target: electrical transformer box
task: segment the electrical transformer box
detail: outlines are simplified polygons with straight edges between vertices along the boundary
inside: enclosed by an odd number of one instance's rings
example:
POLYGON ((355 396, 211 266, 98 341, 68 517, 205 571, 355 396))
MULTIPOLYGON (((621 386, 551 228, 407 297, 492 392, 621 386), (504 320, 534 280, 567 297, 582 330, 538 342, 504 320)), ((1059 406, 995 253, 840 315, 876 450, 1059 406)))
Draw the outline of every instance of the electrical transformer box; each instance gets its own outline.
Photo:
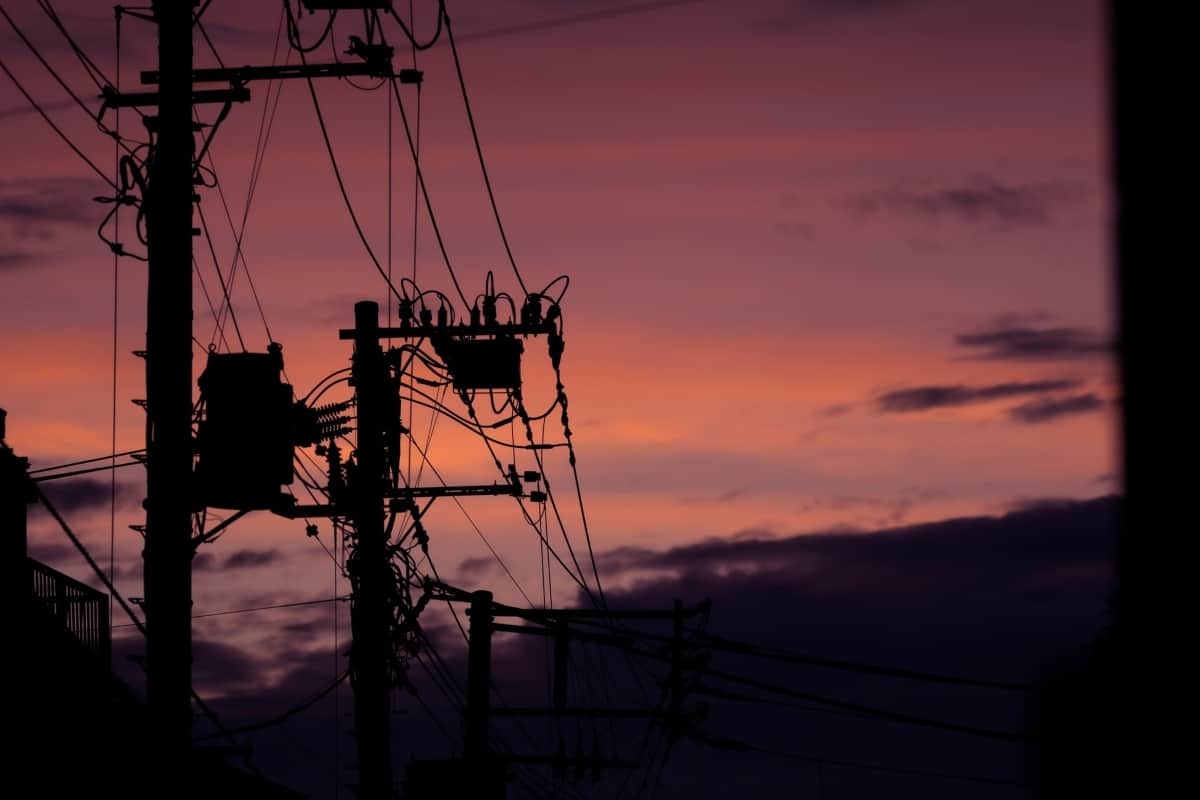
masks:
POLYGON ((430 337, 434 348, 447 367, 456 387, 460 389, 518 389, 521 384, 520 362, 523 346, 521 341, 513 338, 503 337, 492 339, 458 339, 446 337, 430 337))
POLYGON ((282 356, 277 344, 267 353, 209 353, 207 365, 199 380, 203 412, 197 438, 196 486, 198 506, 231 509, 267 509, 277 504, 282 487, 293 481, 292 387, 282 381, 282 356))

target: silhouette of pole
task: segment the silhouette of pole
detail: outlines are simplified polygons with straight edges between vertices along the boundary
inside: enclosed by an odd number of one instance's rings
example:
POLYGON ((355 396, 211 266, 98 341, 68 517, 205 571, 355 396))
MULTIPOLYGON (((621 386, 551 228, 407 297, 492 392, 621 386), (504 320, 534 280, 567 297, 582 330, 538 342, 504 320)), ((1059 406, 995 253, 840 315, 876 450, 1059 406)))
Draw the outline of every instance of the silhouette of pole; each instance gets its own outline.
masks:
POLYGON ((147 689, 152 739, 157 747, 155 772, 165 777, 160 796, 177 795, 191 744, 191 636, 192 376, 191 353, 192 319, 192 182, 194 147, 192 121, 192 3, 153 0, 153 14, 158 26, 158 61, 162 87, 156 116, 147 118, 147 126, 157 130, 144 203, 148 242, 147 340, 146 356, 147 482, 144 589, 147 626, 147 689))
MULTIPOLYGON (((34 499, 28 474, 28 460, 15 454, 11 448, 0 444, 0 536, 3 540, 3 572, 10 608, 23 609, 30 591, 27 563, 27 507, 34 499)), ((0 408, 0 442, 6 439, 6 411, 0 408)), ((20 623, 24 624, 23 612, 20 623)))
POLYGON ((491 640, 493 628, 493 597, 492 592, 481 590, 471 594, 467 689, 467 699, 465 713, 464 755, 468 768, 484 786, 484 776, 488 774, 489 746, 488 726, 491 672, 491 640))
POLYGON ((378 341, 379 311, 377 302, 363 301, 355 304, 356 335, 351 375, 356 389, 357 431, 356 463, 350 488, 355 540, 348 567, 354 594, 351 609, 352 645, 350 655, 350 668, 355 704, 355 730, 359 761, 360 797, 364 800, 391 800, 393 780, 390 756, 389 639, 391 624, 387 585, 393 578, 389 565, 384 519, 384 498, 387 488, 384 449, 384 403, 386 364, 378 341))

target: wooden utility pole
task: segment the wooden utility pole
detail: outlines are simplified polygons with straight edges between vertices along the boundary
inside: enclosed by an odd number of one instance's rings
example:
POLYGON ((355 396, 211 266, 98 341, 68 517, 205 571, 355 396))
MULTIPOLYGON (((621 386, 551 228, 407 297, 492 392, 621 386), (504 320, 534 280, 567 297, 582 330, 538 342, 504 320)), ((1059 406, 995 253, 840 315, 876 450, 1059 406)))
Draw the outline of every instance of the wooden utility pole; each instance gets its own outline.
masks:
POLYGON ((376 302, 364 301, 355 304, 356 332, 352 370, 357 402, 357 460, 350 486, 355 543, 348 567, 355 599, 351 609, 352 644, 349 662, 355 701, 355 731, 358 750, 360 779, 359 796, 365 800, 391 800, 393 781, 390 753, 390 704, 389 651, 391 620, 387 586, 393 580, 387 550, 387 536, 384 525, 384 498, 387 490, 384 430, 387 366, 379 343, 379 308, 376 302))
POLYGON ((153 13, 158 29, 158 65, 161 78, 157 114, 145 120, 155 139, 144 206, 146 216, 148 249, 147 345, 146 349, 147 481, 144 588, 147 625, 147 692, 152 730, 149 739, 156 743, 156 772, 169 782, 160 786, 159 796, 175 796, 186 772, 191 743, 191 630, 192 390, 192 223, 194 143, 192 113, 192 2, 153 0, 153 13))
POLYGON ((468 768, 476 775, 482 775, 488 770, 489 752, 489 709, 491 674, 491 640, 493 628, 493 596, 491 592, 482 590, 471 593, 467 689, 465 714, 464 755, 468 768))

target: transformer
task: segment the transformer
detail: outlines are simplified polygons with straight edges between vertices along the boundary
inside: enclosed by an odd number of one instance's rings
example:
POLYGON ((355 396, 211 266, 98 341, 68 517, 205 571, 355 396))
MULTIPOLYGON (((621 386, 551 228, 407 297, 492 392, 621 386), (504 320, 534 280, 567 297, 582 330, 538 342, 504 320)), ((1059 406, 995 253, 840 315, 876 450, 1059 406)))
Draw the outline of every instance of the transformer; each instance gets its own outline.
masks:
POLYGON ((207 507, 244 510, 267 509, 277 506, 282 487, 293 482, 293 388, 281 380, 283 364, 280 346, 273 343, 267 353, 209 353, 206 368, 198 380, 204 412, 197 436, 198 458, 195 469, 197 510, 207 507))
POLYGON ((518 389, 521 384, 520 361, 524 346, 520 340, 509 337, 501 337, 493 339, 460 339, 434 335, 431 339, 435 351, 445 364, 457 389, 518 389))

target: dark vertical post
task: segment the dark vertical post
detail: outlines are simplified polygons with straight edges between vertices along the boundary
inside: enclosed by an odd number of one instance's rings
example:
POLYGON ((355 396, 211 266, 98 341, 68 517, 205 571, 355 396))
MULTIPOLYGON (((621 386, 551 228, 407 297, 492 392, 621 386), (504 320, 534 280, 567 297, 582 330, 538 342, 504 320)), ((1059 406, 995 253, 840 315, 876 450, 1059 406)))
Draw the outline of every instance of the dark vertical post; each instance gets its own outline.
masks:
POLYGON ((480 590, 471 594, 468 665, 467 696, 465 715, 464 755, 468 766, 482 783, 486 774, 490 774, 488 728, 491 674, 491 642, 493 619, 492 610, 493 596, 491 592, 480 590))
POLYGON ((561 618, 555 622, 554 643, 554 669, 553 706, 556 713, 557 755, 564 759, 555 762, 555 772, 560 778, 565 776, 565 742, 562 735, 561 714, 566 708, 567 702, 569 651, 569 634, 566 620, 561 618))
POLYGON ((682 601, 677 599, 674 603, 673 612, 673 628, 671 652, 671 662, 669 682, 670 688, 670 704, 669 713, 670 725, 674 735, 678 735, 682 722, 682 643, 684 613, 682 601))
POLYGON ((3 576, 10 608, 18 609, 23 625, 25 616, 24 611, 31 589, 27 558, 27 506, 33 499, 28 471, 28 460, 17 456, 12 449, 3 444, 6 434, 6 412, 0 408, 0 539, 2 548, 3 576))
POLYGON ((364 300, 355 304, 356 338, 351 372, 356 392, 357 434, 356 463, 350 488, 355 539, 349 571, 355 596, 351 609, 352 644, 350 665, 355 705, 355 728, 359 759, 360 797, 364 800, 390 800, 392 793, 392 773, 390 755, 389 636, 391 617, 387 601, 387 583, 391 578, 386 547, 384 520, 385 462, 383 447, 383 409, 386 366, 378 339, 378 303, 364 300))
POLYGON ((192 182, 194 149, 192 119, 192 2, 153 0, 153 13, 158 26, 160 97, 157 116, 146 121, 157 128, 145 201, 148 243, 148 292, 146 378, 147 392, 147 516, 144 589, 147 620, 147 688, 153 740, 158 748, 156 771, 172 784, 160 786, 162 796, 177 794, 190 748, 191 724, 191 580, 192 376, 191 353, 192 319, 192 182))

